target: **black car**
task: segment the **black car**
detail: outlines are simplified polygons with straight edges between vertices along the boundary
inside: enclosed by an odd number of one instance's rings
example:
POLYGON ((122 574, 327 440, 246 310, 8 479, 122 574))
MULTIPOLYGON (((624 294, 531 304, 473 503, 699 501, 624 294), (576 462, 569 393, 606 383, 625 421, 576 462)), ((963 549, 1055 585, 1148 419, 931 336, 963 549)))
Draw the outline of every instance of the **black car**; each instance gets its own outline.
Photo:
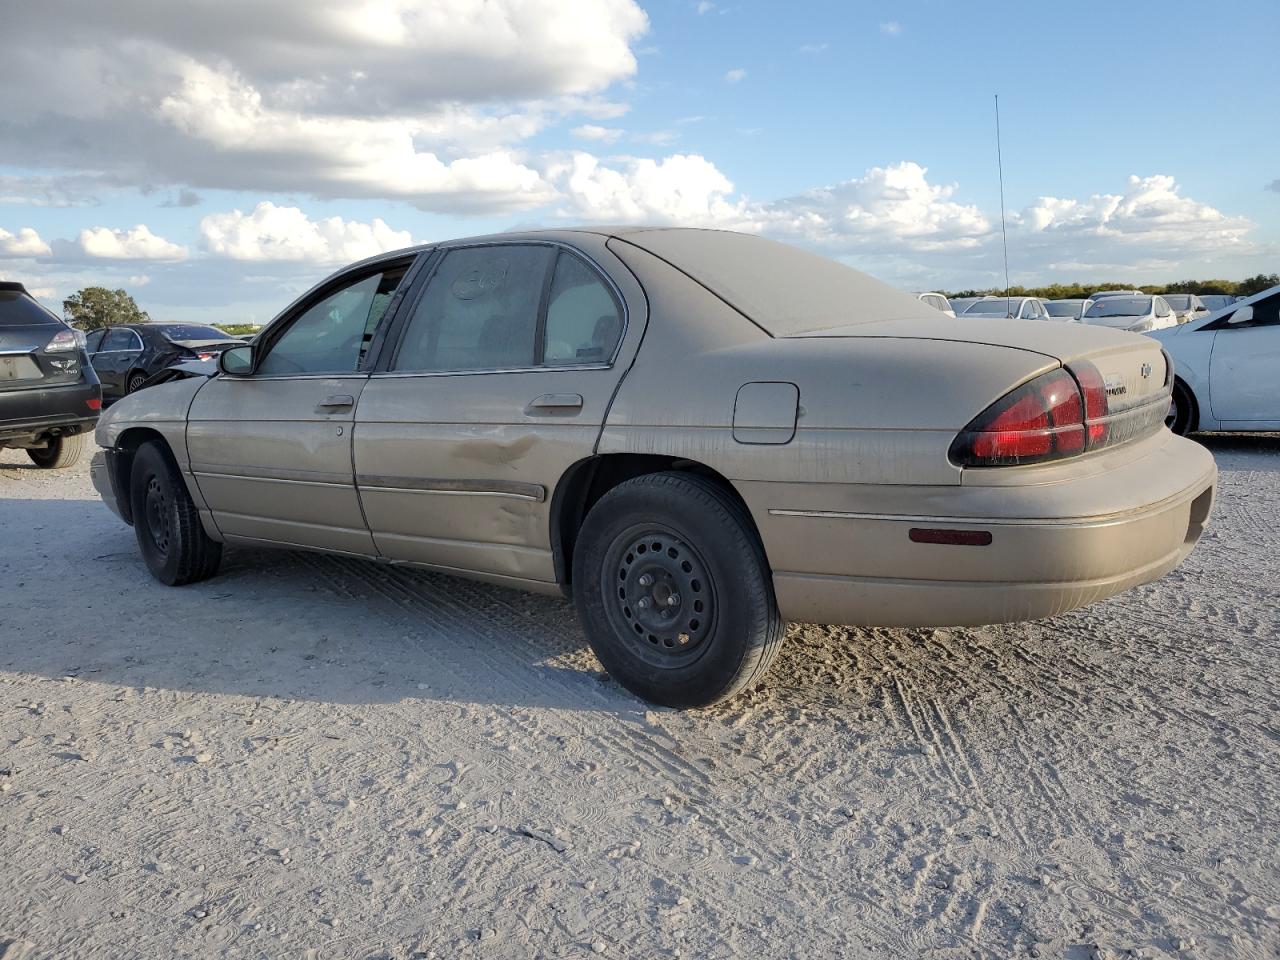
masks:
POLYGON ((92 365, 101 381, 104 399, 116 399, 139 389, 152 376, 175 363, 188 360, 215 359, 224 349, 243 345, 243 341, 213 327, 195 324, 173 323, 142 323, 116 326, 94 331, 88 335, 87 346, 92 365))
POLYGON ((20 283, 0 281, 0 447, 22 448, 39 468, 61 468, 71 466, 81 454, 85 433, 93 428, 102 405, 99 381, 84 350, 82 335, 34 300, 20 283))

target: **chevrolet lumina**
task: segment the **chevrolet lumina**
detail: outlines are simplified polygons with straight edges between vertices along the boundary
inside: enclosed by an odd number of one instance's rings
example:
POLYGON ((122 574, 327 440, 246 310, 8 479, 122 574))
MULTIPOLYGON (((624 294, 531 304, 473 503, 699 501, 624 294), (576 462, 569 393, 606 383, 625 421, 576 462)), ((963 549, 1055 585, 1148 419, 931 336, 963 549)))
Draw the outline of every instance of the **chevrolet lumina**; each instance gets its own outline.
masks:
POLYGON ((426 568, 573 598, 591 645, 613 678, 646 699, 679 707, 708 704, 756 684, 776 657, 787 620, 863 625, 976 625, 1052 616, 1161 577, 1190 553, 1210 514, 1217 471, 1207 451, 1165 429, 1174 373, 1154 340, 1107 328, 968 316, 960 324, 912 297, 826 258, 749 235, 693 229, 599 228, 506 234, 429 245, 365 260, 329 277, 282 312, 252 344, 223 351, 216 376, 176 380, 127 396, 102 416, 92 476, 105 501, 134 529, 145 564, 163 584, 185 584, 215 575, 224 544, 310 549, 426 568))

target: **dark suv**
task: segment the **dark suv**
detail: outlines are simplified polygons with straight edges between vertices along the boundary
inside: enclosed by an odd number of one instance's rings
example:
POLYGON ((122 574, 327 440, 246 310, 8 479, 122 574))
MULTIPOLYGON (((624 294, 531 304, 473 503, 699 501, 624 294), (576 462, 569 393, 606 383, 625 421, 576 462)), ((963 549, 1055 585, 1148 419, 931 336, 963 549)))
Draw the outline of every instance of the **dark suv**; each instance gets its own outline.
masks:
POLYGON ((84 433, 94 428, 102 404, 100 382, 88 360, 82 335, 36 302, 20 283, 0 281, 0 447, 22 448, 39 468, 64 468, 76 463, 84 443, 84 433))

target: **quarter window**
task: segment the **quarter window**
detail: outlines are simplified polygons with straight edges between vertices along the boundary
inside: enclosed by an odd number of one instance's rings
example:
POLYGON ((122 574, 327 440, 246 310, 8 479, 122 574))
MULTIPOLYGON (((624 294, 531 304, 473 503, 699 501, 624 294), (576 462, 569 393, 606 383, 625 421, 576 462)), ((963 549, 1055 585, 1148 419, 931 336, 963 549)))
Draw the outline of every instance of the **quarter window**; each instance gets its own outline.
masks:
POLYGON ((606 362, 611 358, 622 333, 622 316, 614 296, 594 271, 576 256, 561 251, 558 257, 550 291, 545 325, 544 362, 548 365, 559 365, 606 362))
POLYGON ((366 276, 329 294, 305 310, 269 348, 257 367, 257 374, 276 375, 331 373, 351 373, 358 370, 375 332, 406 269, 404 266, 366 276))
POLYGON ((537 363, 538 322, 544 287, 555 250, 545 246, 511 244, 457 249, 447 252, 410 317, 394 366, 395 370, 424 372, 507 369, 529 367, 537 363))

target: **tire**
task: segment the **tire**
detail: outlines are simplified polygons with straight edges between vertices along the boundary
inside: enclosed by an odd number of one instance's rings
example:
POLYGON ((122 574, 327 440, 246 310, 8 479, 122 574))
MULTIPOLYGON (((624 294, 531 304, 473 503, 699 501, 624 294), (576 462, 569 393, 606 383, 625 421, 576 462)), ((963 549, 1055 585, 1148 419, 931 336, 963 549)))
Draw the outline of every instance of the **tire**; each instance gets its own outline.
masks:
POLYGON ((80 458, 83 453, 85 434, 59 436, 51 439, 45 449, 28 449, 27 454, 35 465, 43 469, 65 469, 74 465, 80 458))
POLYGON ((125 395, 137 392, 147 380, 148 376, 143 372, 139 371, 134 371, 127 377, 125 395))
POLYGON ((1169 414, 1166 418, 1166 424, 1172 432, 1180 436, 1184 436, 1193 431, 1196 425, 1196 413, 1194 400, 1185 385, 1180 381, 1175 381, 1171 401, 1169 414))
POLYGON ((208 537, 203 528, 197 510, 167 449, 159 442, 153 441, 140 446, 134 457, 130 481, 130 494, 135 534, 146 565, 155 579, 169 586, 180 586, 213 577, 221 561, 222 545, 208 537))
POLYGON ((758 684, 777 656, 786 629, 777 609, 769 568, 749 514, 721 485, 696 475, 668 472, 632 478, 609 491, 590 509, 578 537, 572 566, 576 606, 593 650, 610 675, 628 690, 649 702, 679 708, 707 706, 758 684))

